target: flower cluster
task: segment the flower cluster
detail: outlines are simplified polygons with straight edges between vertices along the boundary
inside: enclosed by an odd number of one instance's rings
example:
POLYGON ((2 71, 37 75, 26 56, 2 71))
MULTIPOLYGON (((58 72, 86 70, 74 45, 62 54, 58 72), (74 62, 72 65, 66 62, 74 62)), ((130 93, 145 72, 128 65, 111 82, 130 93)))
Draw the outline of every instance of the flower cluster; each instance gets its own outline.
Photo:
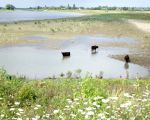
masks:
POLYGON ((149 116, 150 110, 150 91, 148 90, 142 93, 144 94, 141 96, 136 96, 136 94, 123 93, 122 96, 116 97, 118 96, 114 96, 106 98, 99 96, 91 98, 85 98, 81 97, 73 99, 67 99, 67 105, 62 109, 56 110, 55 109, 53 113, 55 119, 68 120, 74 120, 78 119, 83 120, 87 119, 91 120, 105 120, 132 119, 132 120, 139 119, 150 119, 150 114, 149 116))

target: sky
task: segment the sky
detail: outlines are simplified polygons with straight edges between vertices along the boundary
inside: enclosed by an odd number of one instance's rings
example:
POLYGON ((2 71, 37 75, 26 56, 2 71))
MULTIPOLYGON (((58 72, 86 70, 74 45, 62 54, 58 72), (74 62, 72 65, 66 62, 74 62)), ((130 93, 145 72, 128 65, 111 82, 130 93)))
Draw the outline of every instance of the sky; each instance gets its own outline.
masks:
POLYGON ((69 4, 71 5, 76 4, 76 6, 81 7, 79 6, 88 7, 105 6, 119 6, 124 7, 122 6, 133 7, 150 7, 150 0, 0 0, 0 7, 4 7, 5 5, 9 3, 14 5, 16 7, 28 7, 32 6, 30 7, 41 6, 58 6, 62 5, 67 6, 69 4))

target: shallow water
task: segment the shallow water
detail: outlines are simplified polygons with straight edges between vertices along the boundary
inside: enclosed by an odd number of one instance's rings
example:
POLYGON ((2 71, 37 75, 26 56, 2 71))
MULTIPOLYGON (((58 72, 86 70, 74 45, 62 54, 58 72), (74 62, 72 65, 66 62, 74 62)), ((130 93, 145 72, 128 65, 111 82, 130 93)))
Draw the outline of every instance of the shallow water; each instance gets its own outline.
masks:
POLYGON ((20 10, 17 10, 13 11, 1 11, 0 14, 0 23, 6 22, 4 23, 11 22, 20 21, 33 20, 37 20, 52 19, 62 18, 73 17, 77 17, 82 16, 82 14, 74 13, 68 13, 56 12, 40 11, 34 11, 20 10))
MULTIPOLYGON (((110 55, 125 54, 129 54, 129 49, 125 48, 102 47, 101 47, 97 50, 97 54, 91 54, 90 46, 96 42, 102 42, 104 38, 102 37, 97 37, 97 41, 94 37, 84 36, 80 36, 73 39, 71 40, 63 43, 62 45, 62 49, 58 50, 51 50, 42 48, 38 46, 22 46, 1 48, 0 51, 0 66, 4 67, 10 74, 13 74, 24 75, 29 78, 33 79, 37 79, 46 78, 46 77, 55 75, 56 76, 60 75, 61 72, 65 73, 69 71, 73 71, 73 72, 78 69, 82 70, 81 74, 84 76, 86 75, 86 72, 91 72, 93 76, 98 75, 101 71, 105 74, 103 76, 106 78, 118 78, 121 76, 124 78, 128 77, 127 76, 127 71, 124 67, 125 63, 108 57, 110 55), (62 51, 70 51, 71 53, 71 57, 64 59, 63 58, 61 54, 62 51)), ((147 69, 144 68, 138 65, 132 64, 130 62, 128 71, 129 73, 129 78, 135 78, 138 74, 143 77, 145 77, 149 74, 147 69)), ((118 38, 112 38, 111 40, 113 41, 113 39, 117 42, 124 42, 133 43, 135 42, 131 40, 126 38, 116 39, 118 38)))

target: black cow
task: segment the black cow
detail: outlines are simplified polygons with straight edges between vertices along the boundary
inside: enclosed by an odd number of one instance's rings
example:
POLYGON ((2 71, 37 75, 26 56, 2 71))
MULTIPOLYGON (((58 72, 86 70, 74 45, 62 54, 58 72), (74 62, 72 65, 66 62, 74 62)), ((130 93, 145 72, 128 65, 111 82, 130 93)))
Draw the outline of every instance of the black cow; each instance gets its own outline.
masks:
POLYGON ((62 52, 63 57, 70 57, 71 53, 70 55, 70 52, 62 52))
POLYGON ((124 58, 125 62, 128 63, 130 62, 130 58, 129 55, 126 55, 124 58))
POLYGON ((96 45, 92 46, 91 47, 92 54, 93 52, 96 53, 96 49, 99 47, 96 45))

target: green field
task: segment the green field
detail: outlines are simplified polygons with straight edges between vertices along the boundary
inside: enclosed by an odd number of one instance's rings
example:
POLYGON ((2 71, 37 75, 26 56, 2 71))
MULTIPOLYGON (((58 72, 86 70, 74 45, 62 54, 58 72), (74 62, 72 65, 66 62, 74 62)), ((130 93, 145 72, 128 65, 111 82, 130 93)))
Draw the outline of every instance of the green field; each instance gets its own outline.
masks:
POLYGON ((92 120, 100 119, 109 120, 119 120, 117 119, 129 120, 133 119, 138 120, 146 120, 150 119, 150 79, 144 80, 139 80, 138 78, 135 80, 117 79, 109 80, 96 78, 92 78, 89 76, 83 79, 79 78, 62 78, 42 80, 35 80, 29 81, 23 78, 17 78, 14 76, 10 77, 4 69, 0 69, 0 119, 2 120, 17 119, 21 120, 21 119, 25 120, 29 119, 50 120, 52 119, 57 120, 76 120, 78 119, 83 120, 87 119, 92 120))

